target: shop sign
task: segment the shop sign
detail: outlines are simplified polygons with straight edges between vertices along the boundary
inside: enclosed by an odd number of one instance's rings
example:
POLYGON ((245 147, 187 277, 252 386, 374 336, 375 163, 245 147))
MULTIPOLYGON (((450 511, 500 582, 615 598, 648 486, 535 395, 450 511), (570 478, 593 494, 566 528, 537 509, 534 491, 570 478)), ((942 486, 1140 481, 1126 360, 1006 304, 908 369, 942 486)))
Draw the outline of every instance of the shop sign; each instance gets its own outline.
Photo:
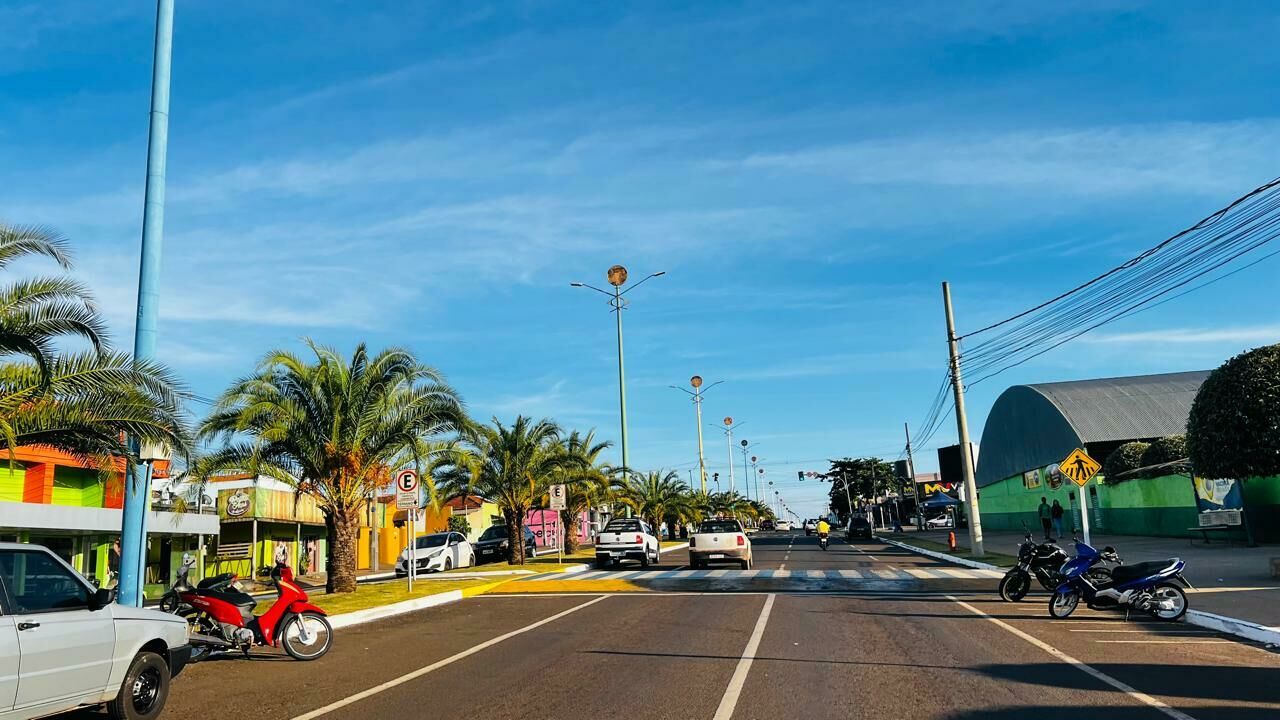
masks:
POLYGON ((226 514, 230 517, 242 517, 248 512, 251 506, 251 496, 241 488, 228 497, 226 505, 226 514))

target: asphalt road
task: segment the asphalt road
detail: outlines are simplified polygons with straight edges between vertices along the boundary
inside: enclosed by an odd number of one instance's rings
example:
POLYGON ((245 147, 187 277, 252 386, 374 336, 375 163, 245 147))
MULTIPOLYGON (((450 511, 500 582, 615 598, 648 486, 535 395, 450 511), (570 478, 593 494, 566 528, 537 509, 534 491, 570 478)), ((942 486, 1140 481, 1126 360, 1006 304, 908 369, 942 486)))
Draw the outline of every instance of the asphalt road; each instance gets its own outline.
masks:
MULTIPOLYGON (((488 595, 394 619, 338 631, 331 654, 310 664, 275 655, 248 661, 234 657, 195 664, 176 681, 165 717, 226 715, 285 720, 391 718, 484 718, 494 720, 541 717, 681 718, 898 718, 983 720, 1263 720, 1280 716, 1280 654, 1184 625, 1125 621, 1123 616, 1082 610, 1066 622, 1049 619, 1044 594, 1013 605, 994 597, 995 579, 973 580, 927 572, 945 566, 876 542, 834 543, 826 553, 802 533, 755 538, 756 568, 788 576, 785 581, 761 576, 629 583, 633 592, 592 591, 600 583, 585 579, 571 585, 524 580, 502 586, 506 594, 488 595), (811 579, 835 570, 857 570, 859 577, 834 581, 811 579)), ((687 564, 687 552, 675 551, 649 572, 678 570, 687 564)))

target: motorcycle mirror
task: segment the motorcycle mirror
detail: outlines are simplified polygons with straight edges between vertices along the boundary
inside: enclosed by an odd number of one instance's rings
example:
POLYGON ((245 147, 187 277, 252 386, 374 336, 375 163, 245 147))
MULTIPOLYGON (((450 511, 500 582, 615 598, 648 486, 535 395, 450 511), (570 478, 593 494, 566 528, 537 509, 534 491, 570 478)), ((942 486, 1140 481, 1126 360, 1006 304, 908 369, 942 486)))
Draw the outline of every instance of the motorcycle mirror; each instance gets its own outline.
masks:
POLYGON ((1116 550, 1111 546, 1106 546, 1102 549, 1104 554, 1115 554, 1116 550))

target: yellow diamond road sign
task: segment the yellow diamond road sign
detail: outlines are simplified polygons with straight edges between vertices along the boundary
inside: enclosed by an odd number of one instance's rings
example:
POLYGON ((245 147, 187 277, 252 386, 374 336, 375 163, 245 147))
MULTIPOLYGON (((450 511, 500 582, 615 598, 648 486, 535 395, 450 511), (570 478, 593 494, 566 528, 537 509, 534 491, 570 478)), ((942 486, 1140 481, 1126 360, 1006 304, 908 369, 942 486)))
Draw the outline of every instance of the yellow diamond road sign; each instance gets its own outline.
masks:
POLYGON ((1059 466, 1060 471, 1067 476, 1080 487, 1084 487, 1101 469, 1101 465, 1081 449, 1075 449, 1059 466))

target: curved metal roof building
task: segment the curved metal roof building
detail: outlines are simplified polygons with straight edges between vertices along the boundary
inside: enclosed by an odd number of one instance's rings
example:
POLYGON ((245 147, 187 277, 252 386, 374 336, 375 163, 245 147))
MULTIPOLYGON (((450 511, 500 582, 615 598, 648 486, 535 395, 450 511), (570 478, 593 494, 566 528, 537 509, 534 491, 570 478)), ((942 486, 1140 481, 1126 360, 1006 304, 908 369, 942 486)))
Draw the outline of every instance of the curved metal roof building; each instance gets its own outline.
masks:
POLYGON ((984 426, 976 476, 976 486, 982 487, 1016 475, 1060 461, 1075 448, 1084 448, 1100 461, 1117 445, 1134 440, 1147 440, 1184 432, 1192 403, 1209 370, 1177 373, 1015 386, 1008 388, 995 402, 984 426))

